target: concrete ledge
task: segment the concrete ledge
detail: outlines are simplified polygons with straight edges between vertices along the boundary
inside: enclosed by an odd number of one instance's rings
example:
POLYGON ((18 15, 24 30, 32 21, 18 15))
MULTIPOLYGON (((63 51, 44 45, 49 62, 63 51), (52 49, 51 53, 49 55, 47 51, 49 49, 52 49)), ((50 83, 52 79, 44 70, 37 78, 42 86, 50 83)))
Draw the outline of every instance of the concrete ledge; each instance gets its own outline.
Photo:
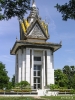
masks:
POLYGON ((52 91, 45 89, 43 90, 37 90, 38 94, 38 96, 57 96, 58 95, 58 91, 52 91))
POLYGON ((43 89, 39 89, 39 90, 36 91, 38 92, 2 92, 1 91, 0 96, 57 96, 59 92, 57 91, 52 91, 45 89, 41 90, 43 89))

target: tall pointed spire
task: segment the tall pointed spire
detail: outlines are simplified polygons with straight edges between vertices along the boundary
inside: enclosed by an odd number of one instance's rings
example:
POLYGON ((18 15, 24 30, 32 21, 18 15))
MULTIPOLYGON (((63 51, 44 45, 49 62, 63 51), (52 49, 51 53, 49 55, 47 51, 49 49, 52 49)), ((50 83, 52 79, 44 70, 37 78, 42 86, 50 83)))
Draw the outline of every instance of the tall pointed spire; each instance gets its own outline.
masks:
POLYGON ((36 8, 35 0, 32 0, 32 7, 35 7, 36 8))
POLYGON ((32 0, 32 4, 35 3, 35 0, 32 0))
POLYGON ((28 17, 28 19, 29 23, 33 22, 34 18, 39 17, 37 18, 41 18, 39 16, 39 11, 37 7, 36 8, 35 0, 32 0, 32 5, 30 13, 28 17))

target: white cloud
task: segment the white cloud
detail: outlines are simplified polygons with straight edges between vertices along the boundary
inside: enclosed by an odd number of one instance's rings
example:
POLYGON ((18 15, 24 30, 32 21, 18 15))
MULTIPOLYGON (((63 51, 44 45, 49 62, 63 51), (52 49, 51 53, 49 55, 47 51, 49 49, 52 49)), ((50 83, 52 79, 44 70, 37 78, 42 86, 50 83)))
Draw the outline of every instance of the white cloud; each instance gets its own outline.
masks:
POLYGON ((13 56, 12 58, 10 55, 0 55, 0 61, 5 62, 14 62, 13 56))
POLYGON ((65 52, 70 53, 75 53, 75 50, 70 49, 66 49, 68 50, 65 50, 65 52))
POLYGON ((19 32, 19 23, 17 19, 15 18, 13 18, 7 21, 0 21, 0 35, 5 35, 3 34, 7 35, 5 34, 11 34, 12 31, 14 35, 18 30, 19 32))
POLYGON ((61 39, 75 39, 75 34, 67 33, 62 33, 60 36, 59 34, 60 38, 61 39))
POLYGON ((68 58, 67 61, 69 64, 74 65, 75 65, 75 59, 71 58, 68 58))
POLYGON ((50 25, 48 26, 50 31, 54 31, 56 28, 56 27, 55 23, 50 14, 50 12, 48 8, 45 8, 45 15, 46 13, 45 19, 48 24, 50 25))
POLYGON ((55 31, 56 27, 54 20, 53 21, 51 18, 49 27, 50 31, 55 31))
POLYGON ((54 37, 58 39, 59 40, 64 41, 65 40, 69 41, 73 39, 75 39, 75 34, 73 33, 66 33, 68 32, 64 33, 60 32, 61 33, 54 32, 54 37))

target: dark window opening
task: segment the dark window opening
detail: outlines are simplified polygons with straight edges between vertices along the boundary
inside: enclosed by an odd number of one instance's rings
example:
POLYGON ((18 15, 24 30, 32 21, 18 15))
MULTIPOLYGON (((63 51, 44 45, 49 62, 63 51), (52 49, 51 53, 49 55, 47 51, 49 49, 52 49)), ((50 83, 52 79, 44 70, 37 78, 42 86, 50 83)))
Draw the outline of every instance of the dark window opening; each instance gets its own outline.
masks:
POLYGON ((36 78, 34 78, 34 83, 36 83, 36 78))
POLYGON ((41 61, 41 57, 34 57, 34 61, 41 61))
POLYGON ((38 88, 40 88, 40 84, 38 84, 38 88))
POLYGON ((37 72, 38 75, 36 76, 40 76, 40 71, 37 72))
POLYGON ((34 71, 34 76, 36 76, 36 71, 34 71))
POLYGON ((36 84, 34 84, 34 89, 36 89, 36 84))

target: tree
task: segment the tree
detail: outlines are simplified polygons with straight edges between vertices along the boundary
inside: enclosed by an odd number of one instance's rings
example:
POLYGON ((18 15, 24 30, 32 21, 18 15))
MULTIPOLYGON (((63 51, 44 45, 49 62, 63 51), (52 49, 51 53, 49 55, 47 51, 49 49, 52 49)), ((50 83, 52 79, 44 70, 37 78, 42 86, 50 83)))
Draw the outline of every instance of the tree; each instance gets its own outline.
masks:
POLYGON ((15 75, 13 75, 12 79, 12 83, 11 81, 13 88, 15 85, 15 75))
POLYGON ((71 86, 74 90, 75 88, 75 73, 71 78, 71 83, 72 81, 71 86))
POLYGON ((12 82, 9 81, 7 87, 7 89, 11 89, 12 87, 12 82))
MULTIPOLYGON (((75 66, 71 66, 65 65, 62 70, 60 69, 55 70, 54 74, 55 78, 55 85, 58 85, 56 86, 61 87, 71 89, 75 89, 75 66)), ((56 87, 52 85, 52 88, 54 88, 56 87)))
POLYGON ((30 1, 32 0, 0 0, 0 20, 7 19, 5 20, 11 19, 11 18, 16 16, 20 19, 23 19, 24 15, 28 12, 26 11, 31 9, 30 6, 30 1))
POLYGON ((9 80, 9 76, 8 78, 7 72, 5 68, 5 66, 1 61, 0 63, 0 89, 4 89, 2 88, 7 87, 9 80))
POLYGON ((63 20, 66 20, 67 22, 67 19, 71 19, 75 20, 75 0, 69 0, 69 2, 64 4, 65 5, 62 5, 56 4, 55 8, 57 8, 57 11, 61 12, 63 20))
POLYGON ((63 73, 67 75, 69 77, 71 73, 71 68, 67 65, 65 65, 63 69, 62 68, 63 73))
POLYGON ((55 84, 59 86, 60 87, 67 87, 68 79, 66 75, 66 74, 63 73, 61 69, 56 69, 58 70, 55 70, 54 74, 55 80, 55 84))
POLYGON ((63 72, 67 77, 68 79, 67 87, 68 85, 68 88, 74 88, 75 90, 75 84, 74 86, 75 80, 74 76, 75 78, 75 66, 70 66, 66 65, 65 67, 64 65, 63 72))

